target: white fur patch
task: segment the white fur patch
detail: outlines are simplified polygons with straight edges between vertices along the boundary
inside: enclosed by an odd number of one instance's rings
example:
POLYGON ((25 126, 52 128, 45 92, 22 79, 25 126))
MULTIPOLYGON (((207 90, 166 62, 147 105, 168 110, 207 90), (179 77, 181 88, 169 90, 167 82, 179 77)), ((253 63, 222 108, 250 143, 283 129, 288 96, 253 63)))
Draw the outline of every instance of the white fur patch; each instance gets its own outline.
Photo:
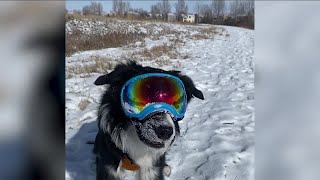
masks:
MULTIPOLYGON (((139 180, 153 180, 158 174, 159 170, 154 165, 158 158, 166 152, 170 146, 172 141, 173 141, 176 133, 173 120, 169 114, 166 115, 166 118, 169 122, 173 129, 173 135, 165 143, 164 147, 159 149, 150 147, 142 142, 138 136, 135 129, 134 125, 127 127, 129 128, 125 131, 116 127, 115 129, 111 130, 108 122, 110 117, 109 112, 107 105, 102 105, 98 113, 101 113, 102 117, 100 121, 100 127, 105 133, 109 133, 113 142, 114 142, 116 146, 128 154, 131 159, 138 165, 140 166, 140 170, 137 174, 139 180)), ((121 177, 122 171, 120 170, 121 165, 120 165, 116 172, 114 169, 106 167, 109 172, 116 177, 121 177)), ((165 168, 162 173, 165 175, 170 175, 171 169, 165 168)))
MULTIPOLYGON (((174 127, 175 126, 173 120, 169 114, 166 114, 166 118, 172 126, 173 128, 175 130, 175 127, 174 127)), ((174 131, 175 132, 175 131, 174 131)), ((174 134, 175 134, 175 133, 174 134)))
POLYGON ((99 110, 99 115, 101 115, 100 124, 100 128, 106 133, 110 133, 108 134, 112 133, 109 131, 111 131, 110 127, 108 123, 108 119, 110 119, 111 118, 109 114, 109 109, 107 107, 109 106, 106 104, 104 105, 102 105, 99 110))
POLYGON ((160 149, 150 147, 142 142, 141 141, 138 136, 136 132, 136 130, 134 126, 130 126, 126 131, 121 131, 120 136, 122 143, 122 149, 123 151, 128 153, 130 157, 131 158, 139 165, 143 167, 152 167, 154 162, 162 155, 166 152, 174 138, 175 132, 174 124, 172 119, 169 114, 168 116, 167 114, 167 119, 170 123, 172 125, 173 131, 173 135, 165 142, 165 146, 162 148, 158 148, 160 149))
POLYGON ((157 169, 153 169, 158 167, 154 167, 152 168, 141 168, 138 174, 139 178, 137 179, 142 180, 154 180, 157 175, 158 171, 157 169))
POLYGON ((120 129, 116 128, 112 131, 111 136, 111 138, 112 140, 118 148, 123 150, 123 145, 122 141, 120 137, 121 132, 124 132, 120 129))
POLYGON ((116 171, 112 166, 107 166, 105 167, 107 172, 113 177, 118 178, 116 179, 121 179, 120 168, 120 164, 119 166, 116 171))
MULTIPOLYGON (((128 153, 131 159, 133 159, 135 163, 139 165, 141 168, 138 174, 137 175, 139 180, 152 180, 157 176, 159 171, 158 167, 155 167, 154 164, 159 157, 165 153, 174 139, 175 133, 175 129, 173 121, 170 115, 165 116, 169 122, 172 126, 173 130, 173 134, 171 138, 165 142, 165 146, 162 148, 157 149, 155 148, 150 147, 142 142, 141 141, 138 136, 136 132, 136 130, 134 126, 130 126, 127 130, 128 131, 121 131, 120 135, 122 143, 122 149, 123 151, 128 153)), ((167 169, 161 173, 165 173, 169 176, 171 172, 171 168, 167 169)))

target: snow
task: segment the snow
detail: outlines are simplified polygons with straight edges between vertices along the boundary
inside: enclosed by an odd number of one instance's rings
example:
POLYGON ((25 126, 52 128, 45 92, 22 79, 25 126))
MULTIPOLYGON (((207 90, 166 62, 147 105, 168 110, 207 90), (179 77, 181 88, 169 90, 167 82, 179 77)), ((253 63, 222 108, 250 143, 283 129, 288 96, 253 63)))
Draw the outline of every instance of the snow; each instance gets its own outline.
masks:
MULTIPOLYGON (((172 174, 166 180, 221 180, 249 180, 254 179, 254 69, 253 61, 254 31, 241 28, 220 26, 230 36, 216 36, 206 39, 193 39, 183 36, 184 43, 176 50, 182 54, 189 53, 189 57, 185 59, 178 57, 174 59, 169 59, 169 63, 160 65, 152 61, 144 61, 138 62, 145 66, 150 65, 168 70, 180 70, 185 74, 191 77, 197 88, 203 92, 205 100, 193 99, 188 107, 184 120, 180 121, 181 134, 169 150, 167 157, 167 163, 171 166, 172 174)), ((93 141, 97 132, 96 114, 101 93, 103 93, 104 87, 97 87, 93 83, 101 73, 93 73, 87 77, 75 76, 66 80, 67 93, 66 98, 66 180, 86 180, 95 179, 94 158, 92 154, 92 145, 85 142, 93 141), (78 105, 83 98, 89 99, 90 103, 82 112, 78 105)), ((138 48, 120 47, 114 48, 81 52, 67 58, 67 67, 87 61, 91 55, 110 57, 113 64, 124 60, 117 58, 129 51, 133 51, 138 48)), ((187 32, 192 35, 206 25, 196 26, 171 25, 171 28, 183 32, 187 32)), ((150 47, 168 41, 170 36, 164 36, 158 39, 145 38, 146 46, 150 47)), ((125 176, 127 180, 133 179, 133 172, 127 172, 125 176)), ((154 26, 159 31, 165 26, 160 23, 154 26)), ((148 27, 139 29, 144 32, 148 31, 148 27)))

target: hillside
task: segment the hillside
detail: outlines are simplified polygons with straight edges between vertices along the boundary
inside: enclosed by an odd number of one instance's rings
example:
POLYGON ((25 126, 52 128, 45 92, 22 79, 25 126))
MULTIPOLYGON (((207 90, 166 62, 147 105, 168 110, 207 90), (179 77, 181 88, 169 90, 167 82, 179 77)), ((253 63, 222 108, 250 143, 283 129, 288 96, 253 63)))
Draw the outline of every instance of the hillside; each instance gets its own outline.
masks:
MULTIPOLYGON (((76 32, 86 34, 103 35, 116 32, 140 34, 136 40, 121 46, 75 52, 66 58, 67 73, 66 88, 66 178, 70 180, 95 180, 95 175, 92 152, 92 146, 85 142, 94 140, 97 131, 96 122, 96 116, 99 99, 105 87, 98 87, 92 84, 98 76, 111 71, 117 63, 132 59, 145 66, 150 66, 162 68, 168 70, 174 69, 179 70, 193 79, 197 87, 204 93, 205 101, 192 100, 185 118, 180 124, 181 128, 181 135, 171 147, 167 157, 168 163, 172 168, 172 174, 167 180, 219 180, 223 179, 230 180, 254 180, 254 66, 253 62, 254 46, 254 31, 246 29, 234 27, 206 25, 189 25, 143 22, 110 21, 106 22, 77 21, 67 22, 66 29, 67 35, 76 32)), ((127 173, 126 179, 130 180, 131 174, 127 173)))

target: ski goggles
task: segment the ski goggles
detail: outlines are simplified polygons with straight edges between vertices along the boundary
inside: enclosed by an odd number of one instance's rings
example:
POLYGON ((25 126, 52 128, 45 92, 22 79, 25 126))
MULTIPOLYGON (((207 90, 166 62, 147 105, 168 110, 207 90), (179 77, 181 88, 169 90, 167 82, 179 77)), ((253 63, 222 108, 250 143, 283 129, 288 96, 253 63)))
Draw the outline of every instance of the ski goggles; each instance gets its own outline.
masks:
POLYGON ((125 114, 129 117, 140 120, 144 119, 147 116, 155 112, 169 112, 175 120, 179 120, 183 119, 186 110, 187 104, 187 98, 185 89, 184 85, 180 79, 174 76, 168 74, 158 73, 151 73, 147 74, 139 75, 132 78, 125 83, 121 91, 121 104, 125 114))

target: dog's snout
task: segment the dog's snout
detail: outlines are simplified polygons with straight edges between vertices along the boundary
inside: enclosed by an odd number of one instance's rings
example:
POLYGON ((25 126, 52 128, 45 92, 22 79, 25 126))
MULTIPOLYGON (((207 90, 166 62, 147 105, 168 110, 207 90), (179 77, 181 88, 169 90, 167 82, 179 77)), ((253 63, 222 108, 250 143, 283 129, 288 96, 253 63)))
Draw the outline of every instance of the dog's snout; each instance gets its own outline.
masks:
POLYGON ((159 139, 166 140, 167 140, 172 136, 173 132, 173 128, 169 126, 158 126, 160 127, 156 128, 155 132, 159 139))
POLYGON ((164 112, 155 112, 147 117, 147 121, 146 119, 145 124, 148 128, 152 128, 154 130, 155 136, 156 136, 161 140, 165 141, 170 139, 174 133, 174 131, 173 127, 174 127, 171 117, 168 113, 164 112))
POLYGON ((165 117, 165 113, 163 112, 157 112, 151 115, 151 117, 152 119, 159 120, 163 119, 165 117))

